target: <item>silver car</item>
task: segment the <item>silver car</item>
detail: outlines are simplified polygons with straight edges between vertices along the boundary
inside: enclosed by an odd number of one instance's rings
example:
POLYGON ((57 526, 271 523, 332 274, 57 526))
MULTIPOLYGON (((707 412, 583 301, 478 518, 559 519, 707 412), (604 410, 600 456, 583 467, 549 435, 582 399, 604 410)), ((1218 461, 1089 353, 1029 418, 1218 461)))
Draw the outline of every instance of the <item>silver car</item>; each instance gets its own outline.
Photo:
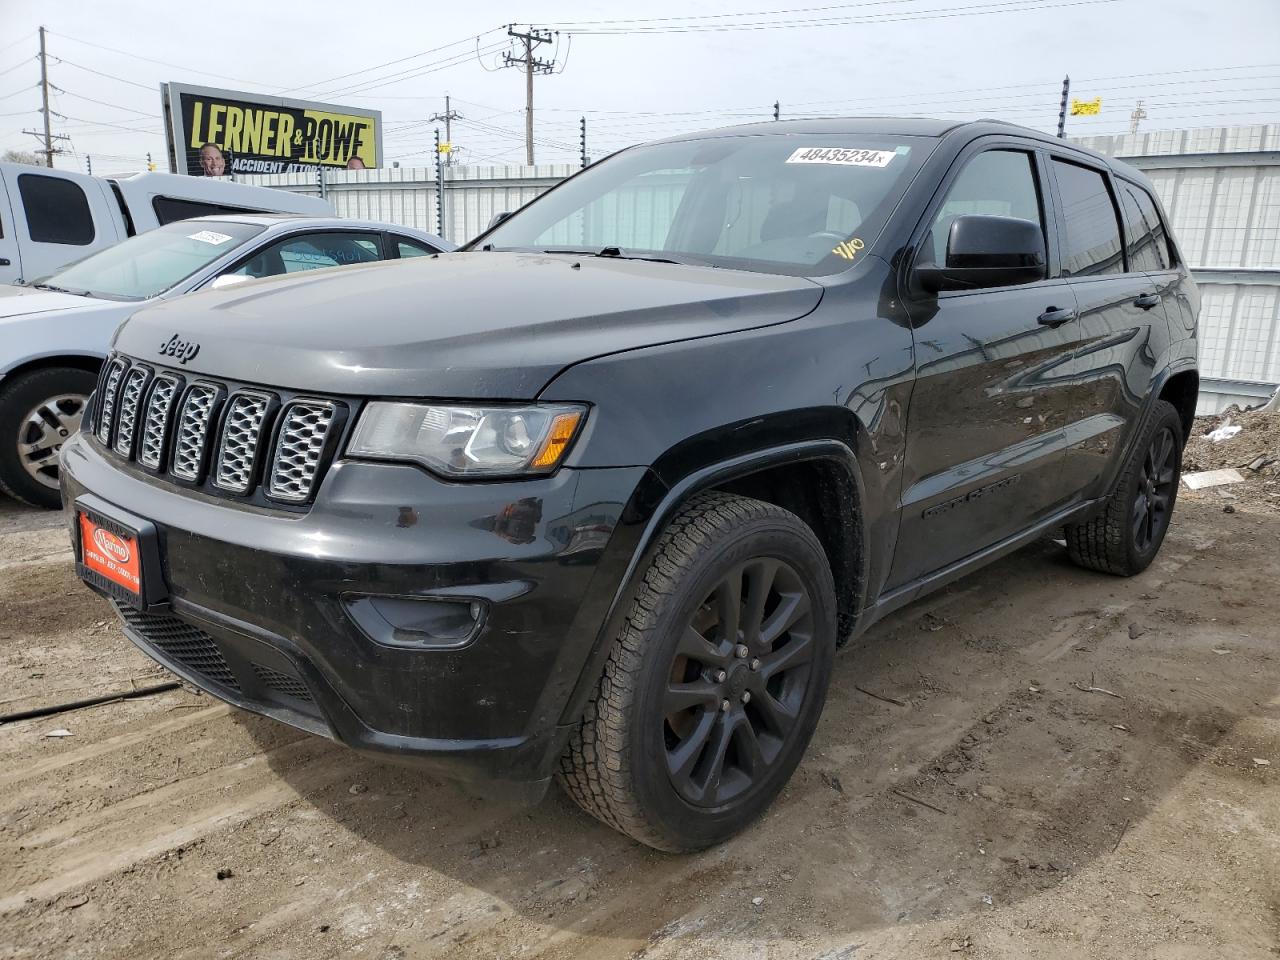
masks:
POLYGON ((266 277, 428 255, 453 249, 448 241, 415 229, 378 222, 279 215, 233 214, 179 221, 136 236, 64 268, 47 278, 22 286, 0 286, 0 490, 33 505, 56 507, 59 503, 57 454, 63 443, 76 429, 117 325, 142 306, 200 290, 266 277))

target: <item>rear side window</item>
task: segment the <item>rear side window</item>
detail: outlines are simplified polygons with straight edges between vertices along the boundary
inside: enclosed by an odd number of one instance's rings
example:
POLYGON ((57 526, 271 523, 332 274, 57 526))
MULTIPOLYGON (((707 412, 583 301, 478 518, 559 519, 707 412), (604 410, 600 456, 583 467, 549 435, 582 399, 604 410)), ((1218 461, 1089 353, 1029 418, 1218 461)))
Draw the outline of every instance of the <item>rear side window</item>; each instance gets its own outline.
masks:
POLYGON ((1154 203, 1146 191, 1123 182, 1120 189, 1125 222, 1126 247, 1130 271, 1159 271, 1169 269, 1171 264, 1166 233, 1154 203))
POLYGON ((1036 223, 1044 230, 1032 156, 1024 151, 992 150, 981 153, 970 160, 950 188, 944 203, 935 217, 925 252, 932 251, 934 264, 945 264, 946 249, 951 226, 958 217, 968 215, 982 215, 1020 218, 1036 223))
POLYGON ((153 198, 152 204, 158 221, 161 225, 202 216, 212 216, 236 213, 252 213, 257 211, 216 203, 159 196, 153 198))
POLYGON ((417 242, 397 236, 393 238, 396 242, 398 255, 400 259, 431 255, 437 252, 433 249, 417 242))
POLYGON ((87 197, 78 184, 65 179, 35 174, 21 174, 18 178, 18 188, 26 215, 31 241, 78 245, 87 245, 94 241, 95 229, 87 197))
POLYGON ((1062 275, 1067 276, 1089 276, 1122 273, 1124 268, 1121 246, 1121 235, 1115 206, 1104 176, 1099 171, 1072 163, 1055 159, 1053 163, 1063 210, 1062 237, 1062 275))

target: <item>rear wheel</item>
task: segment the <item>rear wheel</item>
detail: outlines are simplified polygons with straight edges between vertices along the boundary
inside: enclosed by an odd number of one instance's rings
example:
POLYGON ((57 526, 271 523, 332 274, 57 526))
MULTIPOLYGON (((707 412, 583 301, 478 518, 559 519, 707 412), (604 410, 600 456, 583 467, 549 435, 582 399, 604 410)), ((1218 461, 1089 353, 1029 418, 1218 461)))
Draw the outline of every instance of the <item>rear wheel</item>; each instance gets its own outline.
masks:
POLYGON ((0 391, 0 490, 15 498, 36 506, 55 508, 60 505, 58 454, 62 446, 79 428, 89 396, 95 385, 95 375, 81 369, 58 367, 38 370, 17 376, 0 391))
POLYGON ((1132 576, 1145 570, 1154 559, 1168 530, 1177 496, 1183 444, 1181 417, 1174 406, 1158 399, 1149 413, 1134 449, 1115 488, 1098 514, 1085 522, 1066 526, 1068 554, 1074 562, 1089 569, 1125 576, 1132 576))
POLYGON ((809 527, 795 515, 767 503, 721 494, 699 496, 682 509, 662 536, 625 623, 610 652, 603 677, 561 762, 559 781, 575 801, 596 818, 646 844, 667 851, 697 850, 729 838, 762 812, 786 783, 807 747, 825 699, 836 635, 836 606, 831 575, 823 550, 809 527))

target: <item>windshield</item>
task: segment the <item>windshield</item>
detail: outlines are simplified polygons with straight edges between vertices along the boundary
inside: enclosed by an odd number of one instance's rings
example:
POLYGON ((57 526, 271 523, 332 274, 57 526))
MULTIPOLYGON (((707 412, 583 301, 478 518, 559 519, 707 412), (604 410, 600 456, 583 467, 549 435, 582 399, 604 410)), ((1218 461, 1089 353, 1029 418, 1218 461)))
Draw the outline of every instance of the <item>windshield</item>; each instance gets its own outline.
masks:
POLYGON ((480 249, 584 253, 694 263, 804 276, 834 273, 847 267, 871 246, 897 200, 935 142, 923 137, 800 135, 729 136, 644 146, 627 150, 589 169, 510 217, 480 241, 480 249))
POLYGON ((136 236, 84 259, 38 282, 34 286, 118 300, 143 300, 159 295, 217 259, 237 249, 264 230, 266 226, 225 221, 194 220, 176 222, 136 236))

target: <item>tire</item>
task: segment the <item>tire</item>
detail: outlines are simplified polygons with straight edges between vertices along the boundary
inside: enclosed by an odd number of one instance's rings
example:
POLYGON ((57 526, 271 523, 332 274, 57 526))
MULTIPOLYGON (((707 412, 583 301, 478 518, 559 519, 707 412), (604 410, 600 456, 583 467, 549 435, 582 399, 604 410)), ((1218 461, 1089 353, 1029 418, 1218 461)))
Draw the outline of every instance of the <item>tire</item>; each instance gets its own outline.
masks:
POLYGON ((1121 576, 1133 576, 1145 570, 1155 558, 1169 527, 1177 496, 1183 447, 1182 424, 1178 411, 1169 402, 1157 400, 1149 412, 1132 452, 1114 489, 1095 516, 1083 522, 1065 526, 1068 553, 1073 562, 1088 569, 1121 576))
POLYGON ((625 620, 611 647, 602 677, 562 758, 557 776, 564 790, 589 814, 646 845, 668 852, 694 851, 717 844, 743 829, 771 803, 795 770, 808 744, 825 700, 836 641, 837 610, 831 572, 824 551, 811 529, 794 514, 764 502, 713 492, 695 497, 679 511, 658 541, 625 620), (754 597, 764 597, 759 617, 754 597), (730 627, 736 610, 739 629, 730 627))
POLYGON ((91 372, 67 366, 41 369, 17 376, 0 387, 0 491, 33 506, 57 509, 61 502, 58 480, 57 452, 65 441, 77 430, 89 396, 95 388, 96 375, 91 372))

